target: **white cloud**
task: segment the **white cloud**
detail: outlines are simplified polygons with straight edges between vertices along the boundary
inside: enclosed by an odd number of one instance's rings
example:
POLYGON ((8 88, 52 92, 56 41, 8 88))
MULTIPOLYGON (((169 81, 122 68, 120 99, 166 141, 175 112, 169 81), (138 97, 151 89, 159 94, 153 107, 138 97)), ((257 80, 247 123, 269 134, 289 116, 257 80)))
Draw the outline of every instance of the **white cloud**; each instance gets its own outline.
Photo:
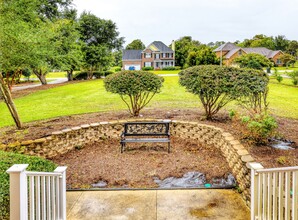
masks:
POLYGON ((79 12, 86 10, 91 12, 101 18, 114 20, 116 23, 121 35, 125 37, 127 43, 139 37, 146 45, 155 40, 161 40, 168 44, 174 39, 177 39, 182 36, 189 35, 195 39, 205 43, 212 41, 222 40, 229 41, 242 40, 245 38, 250 38, 256 34, 277 35, 281 34, 286 36, 290 39, 298 39, 298 31, 295 17, 298 13, 298 0, 285 0, 281 1, 275 0, 187 0, 180 1, 166 0, 153 0, 149 1, 139 0, 78 0, 73 0, 79 12))

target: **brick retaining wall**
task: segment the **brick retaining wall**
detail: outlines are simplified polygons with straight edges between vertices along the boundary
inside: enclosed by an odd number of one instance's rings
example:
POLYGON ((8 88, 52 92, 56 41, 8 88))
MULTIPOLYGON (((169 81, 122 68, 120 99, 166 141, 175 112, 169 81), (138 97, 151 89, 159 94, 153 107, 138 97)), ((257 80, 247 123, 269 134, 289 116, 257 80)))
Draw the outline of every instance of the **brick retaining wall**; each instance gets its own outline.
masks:
MULTIPOLYGON (((83 125, 55 132, 54 132, 49 136, 41 139, 25 141, 7 145, 0 145, 0 149, 7 151, 14 151, 30 155, 40 156, 46 158, 51 158, 60 154, 64 154, 77 147, 82 147, 85 143, 94 142, 109 138, 119 138, 123 128, 123 123, 130 121, 160 121, 162 120, 148 119, 143 119, 141 120, 128 120, 104 122, 83 125)), ((179 121, 171 121, 171 135, 182 138, 195 140, 215 147, 221 150, 226 159, 239 186, 238 190, 240 191, 243 198, 246 202, 249 207, 250 205, 250 183, 251 179, 250 174, 250 170, 247 163, 255 161, 244 147, 229 133, 220 128, 195 122, 179 121)))

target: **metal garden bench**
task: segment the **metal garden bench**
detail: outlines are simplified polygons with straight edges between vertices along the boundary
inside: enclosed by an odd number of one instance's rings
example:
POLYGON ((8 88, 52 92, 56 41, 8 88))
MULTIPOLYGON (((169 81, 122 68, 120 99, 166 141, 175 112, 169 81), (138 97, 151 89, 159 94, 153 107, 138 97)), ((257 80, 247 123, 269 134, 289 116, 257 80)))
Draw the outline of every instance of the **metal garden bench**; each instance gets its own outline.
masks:
POLYGON ((120 140, 121 148, 121 152, 122 154, 125 149, 126 145, 126 143, 139 143, 143 142, 152 143, 168 143, 168 153, 170 153, 170 137, 169 122, 130 122, 124 124, 124 131, 121 135, 121 142, 120 140))

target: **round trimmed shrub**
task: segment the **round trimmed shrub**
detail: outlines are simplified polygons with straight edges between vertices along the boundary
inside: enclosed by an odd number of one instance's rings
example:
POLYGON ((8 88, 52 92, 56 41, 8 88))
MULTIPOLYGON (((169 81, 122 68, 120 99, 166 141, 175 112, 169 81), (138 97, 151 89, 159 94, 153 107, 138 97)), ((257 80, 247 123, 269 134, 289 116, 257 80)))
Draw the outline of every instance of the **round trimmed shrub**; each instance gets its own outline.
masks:
POLYGON ((164 80, 163 78, 157 75, 150 72, 144 71, 120 71, 120 72, 107 76, 104 81, 105 89, 109 92, 115 93, 120 95, 121 99, 124 101, 128 108, 131 115, 135 116, 139 116, 140 110, 144 108, 151 100, 155 94, 160 92, 161 87, 164 80))
MULTIPOLYGON (((222 67, 214 65, 204 65, 187 68, 179 73, 179 83, 186 88, 187 91, 199 96, 201 102, 205 110, 206 119, 212 119, 217 112, 228 103, 234 100, 239 100, 244 103, 249 101, 255 102, 254 98, 260 98, 259 94, 263 93, 267 95, 267 87, 269 79, 267 74, 262 71, 251 69, 243 69, 231 67, 222 67)), ((253 106, 255 103, 250 103, 249 105, 253 106)))

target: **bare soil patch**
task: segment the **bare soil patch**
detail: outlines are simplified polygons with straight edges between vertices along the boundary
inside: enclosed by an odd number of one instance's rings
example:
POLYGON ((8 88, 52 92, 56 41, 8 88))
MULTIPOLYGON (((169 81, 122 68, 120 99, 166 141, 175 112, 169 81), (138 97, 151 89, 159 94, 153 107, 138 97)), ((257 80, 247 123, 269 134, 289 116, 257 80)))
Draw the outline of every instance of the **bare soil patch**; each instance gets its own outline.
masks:
POLYGON ((52 159, 56 164, 68 166, 67 177, 68 188, 90 188, 92 184, 102 181, 107 181, 107 188, 119 188, 123 187, 136 188, 156 188, 157 184, 153 180, 154 176, 160 179, 164 179, 168 177, 180 177, 184 174, 191 171, 197 171, 206 174, 207 182, 216 177, 225 178, 231 171, 225 159, 219 150, 211 146, 205 146, 199 143, 194 142, 173 137, 171 140, 172 153, 167 153, 167 144, 146 144, 146 146, 138 143, 138 146, 130 144, 130 149, 121 154, 119 149, 120 147, 119 140, 115 139, 110 139, 88 144, 81 149, 75 149, 66 154, 52 159))

